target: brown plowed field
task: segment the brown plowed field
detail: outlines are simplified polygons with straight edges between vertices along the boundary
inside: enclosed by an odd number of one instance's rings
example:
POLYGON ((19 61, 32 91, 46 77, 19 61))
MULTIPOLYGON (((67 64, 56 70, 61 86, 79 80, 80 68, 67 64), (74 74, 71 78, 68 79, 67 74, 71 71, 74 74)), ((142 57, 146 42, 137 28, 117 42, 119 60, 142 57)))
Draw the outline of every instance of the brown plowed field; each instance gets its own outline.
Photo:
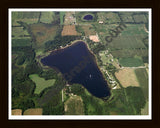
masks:
POLYGON ((75 28, 75 25, 65 25, 63 28, 63 30, 61 34, 63 36, 72 35, 76 35, 74 36, 79 35, 81 34, 77 32, 75 28))
POLYGON ((16 109, 12 110, 12 115, 22 115, 22 110, 20 109, 16 109))
POLYGON ((43 108, 36 108, 32 109, 29 109, 25 110, 23 115, 42 115, 43 110, 41 109, 43 108))

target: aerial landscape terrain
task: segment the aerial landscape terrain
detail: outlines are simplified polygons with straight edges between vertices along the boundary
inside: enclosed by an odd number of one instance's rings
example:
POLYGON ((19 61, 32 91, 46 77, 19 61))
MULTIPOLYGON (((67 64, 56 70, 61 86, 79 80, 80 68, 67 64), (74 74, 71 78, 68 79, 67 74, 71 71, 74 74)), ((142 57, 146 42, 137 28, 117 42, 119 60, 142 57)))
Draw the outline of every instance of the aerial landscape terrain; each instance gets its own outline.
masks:
POLYGON ((149 24, 149 16, 148 12, 142 11, 138 12, 134 11, 127 12, 119 11, 75 11, 71 10, 71 11, 19 11, 12 11, 11 16, 11 61, 12 68, 11 77, 11 103, 12 115, 148 115, 149 111, 149 81, 149 32, 148 28, 149 24))

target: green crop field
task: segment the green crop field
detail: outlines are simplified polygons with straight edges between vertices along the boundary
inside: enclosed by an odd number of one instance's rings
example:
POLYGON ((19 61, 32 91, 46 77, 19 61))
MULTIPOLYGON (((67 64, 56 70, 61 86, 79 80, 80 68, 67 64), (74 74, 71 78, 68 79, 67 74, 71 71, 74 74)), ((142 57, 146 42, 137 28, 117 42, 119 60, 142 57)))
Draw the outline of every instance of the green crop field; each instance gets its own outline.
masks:
POLYGON ((54 19, 52 18, 56 15, 55 14, 54 12, 41 12, 41 15, 40 22, 45 23, 51 23, 54 19))
POLYGON ((25 39, 12 39, 12 47, 23 46, 30 46, 31 44, 31 39, 27 38, 25 39))
POLYGON ((60 24, 63 25, 64 20, 65 12, 60 12, 60 24))
POLYGON ((54 84, 56 80, 54 79, 49 80, 45 80, 45 79, 40 77, 36 74, 31 74, 33 75, 29 75, 30 79, 34 82, 35 82, 36 86, 36 88, 34 92, 36 94, 40 94, 43 89, 44 91, 44 89, 54 85, 54 84))
POLYGON ((145 98, 148 99, 148 87, 149 89, 148 84, 148 74, 146 70, 147 69, 136 69, 135 72, 138 80, 140 84, 141 89, 142 88, 145 98))
POLYGON ((144 65, 142 60, 138 58, 120 58, 119 61, 122 66, 127 67, 134 67, 143 66, 144 65))
POLYGON ((146 49, 124 49, 120 50, 112 50, 111 52, 114 57, 118 58, 133 57, 136 55, 139 56, 143 57, 148 56, 148 50, 146 49))
POLYGON ((127 27, 122 31, 121 35, 124 36, 137 36, 138 35, 145 36, 149 35, 145 32, 144 28, 144 24, 126 24, 127 27))
POLYGON ((134 23, 134 20, 132 16, 133 12, 121 12, 119 13, 121 18, 122 18, 123 22, 130 22, 134 23))
POLYGON ((12 27, 12 38, 15 39, 29 38, 31 38, 27 30, 26 30, 22 27, 12 27))
POLYGON ((132 48, 146 48, 143 42, 142 43, 143 37, 138 35, 136 36, 128 36, 122 37, 122 36, 115 38, 113 38, 113 40, 110 44, 109 42, 109 46, 108 44, 109 48, 114 49, 124 49, 122 48, 126 49, 129 48, 127 49, 132 48))
POLYGON ((99 21, 103 21, 105 23, 109 23, 107 24, 111 23, 115 22, 113 23, 117 22, 120 22, 120 19, 117 13, 111 12, 106 12, 108 13, 104 12, 98 12, 97 15, 98 15, 98 19, 99 21))
POLYGON ((133 17, 135 21, 135 22, 139 23, 140 22, 146 23, 148 19, 146 17, 144 14, 136 14, 138 15, 133 15, 133 17))
POLYGON ((21 21, 26 23, 29 24, 37 23, 39 19, 40 12, 12 12, 12 25, 20 25, 16 22, 19 21, 21 21))

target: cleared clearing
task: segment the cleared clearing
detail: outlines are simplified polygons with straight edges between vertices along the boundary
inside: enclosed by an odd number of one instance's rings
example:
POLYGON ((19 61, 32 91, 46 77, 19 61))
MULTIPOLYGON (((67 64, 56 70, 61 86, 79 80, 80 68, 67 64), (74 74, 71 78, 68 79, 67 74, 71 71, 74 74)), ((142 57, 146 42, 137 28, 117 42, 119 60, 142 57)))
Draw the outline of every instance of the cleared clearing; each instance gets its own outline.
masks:
POLYGON ((54 85, 54 84, 56 80, 54 79, 49 80, 45 80, 45 79, 40 77, 36 74, 31 74, 33 75, 29 75, 30 79, 34 82, 35 82, 36 86, 36 88, 34 92, 36 94, 40 94, 43 89, 44 91, 44 89, 54 85))
POLYGON ((65 115, 84 115, 83 102, 80 96, 71 96, 65 103, 65 115))
POLYGON ((90 38, 89 39, 95 42, 99 42, 99 39, 97 35, 92 35, 88 37, 90 38))
POLYGON ((16 109, 12 110, 12 115, 22 115, 22 110, 20 109, 16 109))
POLYGON ((75 26, 76 25, 65 25, 63 28, 63 30, 61 34, 62 34, 62 36, 73 35, 77 36, 75 35, 81 35, 76 31, 75 26))
POLYGON ((25 110, 23 115, 42 115, 43 109, 41 108, 35 108, 33 109, 29 109, 25 110))
POLYGON ((139 87, 140 86, 136 76, 135 73, 134 69, 126 68, 123 69, 117 72, 115 72, 115 75, 122 85, 122 86, 126 88, 126 87, 131 86, 139 87))

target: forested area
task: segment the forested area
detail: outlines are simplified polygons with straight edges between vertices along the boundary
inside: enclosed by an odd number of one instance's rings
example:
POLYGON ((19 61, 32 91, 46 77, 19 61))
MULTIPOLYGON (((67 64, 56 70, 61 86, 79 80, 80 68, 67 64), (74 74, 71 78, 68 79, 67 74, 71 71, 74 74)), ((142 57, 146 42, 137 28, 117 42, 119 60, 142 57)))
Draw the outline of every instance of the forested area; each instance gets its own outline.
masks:
POLYGON ((53 50, 59 48, 61 47, 59 46, 63 46, 63 47, 67 45, 68 43, 68 45, 71 44, 71 41, 80 40, 81 38, 81 36, 61 36, 61 33, 59 33, 55 38, 54 40, 46 42, 45 45, 45 51, 53 50))

